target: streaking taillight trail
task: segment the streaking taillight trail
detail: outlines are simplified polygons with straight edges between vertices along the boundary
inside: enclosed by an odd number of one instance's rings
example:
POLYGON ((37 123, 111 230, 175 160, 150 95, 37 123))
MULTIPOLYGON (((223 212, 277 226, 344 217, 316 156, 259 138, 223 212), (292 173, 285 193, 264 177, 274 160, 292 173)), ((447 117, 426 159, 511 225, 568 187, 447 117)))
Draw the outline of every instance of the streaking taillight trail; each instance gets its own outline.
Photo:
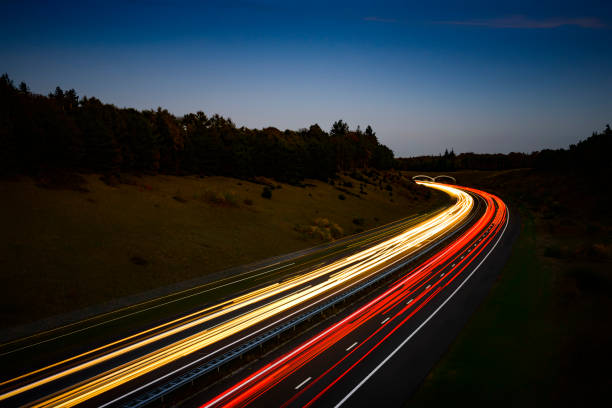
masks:
POLYGON ((0 396, 2 403, 17 397, 27 401, 29 395, 37 398, 32 407, 70 407, 100 396, 106 392, 120 388, 119 396, 105 404, 111 404, 118 398, 124 398, 145 387, 149 387, 177 372, 221 353, 229 347, 253 337, 258 333, 354 287, 409 257, 421 248, 453 231, 466 220, 473 208, 473 198, 465 192, 450 186, 432 183, 431 187, 444 191, 456 199, 455 203, 425 220, 401 231, 396 235, 347 256, 311 270, 306 270, 289 279, 274 283, 226 301, 216 306, 206 308, 41 368, 5 381, 1 385, 6 388, 0 396), (133 381, 146 376, 145 384, 130 388, 133 381), (174 364, 180 365, 168 372, 166 368, 174 364), (40 398, 48 389, 54 392, 40 398), (204 356, 192 357, 201 352, 204 356))
MULTIPOLYGON (((289 406, 316 386, 321 389, 304 405, 308 406, 314 403, 383 344, 398 330, 434 299, 444 293, 444 289, 460 278, 463 274, 501 232, 508 215, 506 206, 498 197, 479 190, 461 187, 462 189, 480 197, 487 204, 483 215, 459 237, 417 267, 409 271, 394 283, 383 293, 343 319, 284 355, 268 364, 204 404, 201 408, 218 407, 236 407, 248 405, 284 381, 368 322, 392 310, 399 308, 393 315, 386 319, 366 338, 335 361, 331 360, 327 368, 316 377, 311 379, 286 401, 279 401, 278 405, 289 406), (337 373, 338 366, 351 361, 349 367, 337 373), (445 274, 437 273, 441 268, 445 268, 445 274)), ((433 187, 432 183, 422 183, 433 187)))

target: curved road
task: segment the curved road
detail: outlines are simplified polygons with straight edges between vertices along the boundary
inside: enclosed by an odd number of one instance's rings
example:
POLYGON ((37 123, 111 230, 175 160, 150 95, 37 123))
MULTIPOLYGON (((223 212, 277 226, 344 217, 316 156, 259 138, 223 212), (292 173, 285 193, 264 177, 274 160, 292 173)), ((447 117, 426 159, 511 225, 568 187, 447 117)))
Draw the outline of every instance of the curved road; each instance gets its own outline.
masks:
MULTIPOLYGON (((447 304, 460 298, 459 291, 497 249, 508 228, 508 212, 502 201, 491 195, 475 190, 431 183, 422 183, 430 187, 440 189, 455 198, 455 204, 424 219, 404 220, 343 242, 342 247, 313 259, 289 259, 249 273, 243 279, 251 283, 261 277, 268 279, 283 268, 296 268, 295 273, 276 281, 181 316, 82 351, 30 371, 25 370, 1 382, 0 404, 39 406, 106 406, 123 404, 141 392, 161 384, 193 367, 204 363, 272 328, 413 259, 460 231, 460 236, 429 258, 420 266, 403 274, 402 278, 374 299, 351 313, 302 345, 285 353, 236 384, 218 383, 204 394, 195 393, 184 404, 213 406, 254 404, 264 406, 285 404, 327 406, 352 400, 351 405, 365 400, 359 396, 394 366, 419 341, 409 341, 442 311, 452 309, 447 304)), ((6 354, 25 352, 39 344, 34 343, 12 349, 6 354)), ((190 292, 177 298, 193 297, 190 292)), ((218 283, 214 289, 226 284, 218 283)))
POLYGON ((500 199, 487 193, 471 189, 464 189, 484 199, 488 206, 480 219, 451 244, 405 275, 375 298, 345 316, 318 334, 307 339, 298 347, 285 350, 271 362, 260 367, 253 373, 238 381, 231 379, 203 393, 183 401, 184 405, 208 407, 271 406, 370 407, 376 405, 401 406, 439 358, 488 291, 509 252, 511 244, 517 232, 517 222, 510 222, 509 211, 500 199))

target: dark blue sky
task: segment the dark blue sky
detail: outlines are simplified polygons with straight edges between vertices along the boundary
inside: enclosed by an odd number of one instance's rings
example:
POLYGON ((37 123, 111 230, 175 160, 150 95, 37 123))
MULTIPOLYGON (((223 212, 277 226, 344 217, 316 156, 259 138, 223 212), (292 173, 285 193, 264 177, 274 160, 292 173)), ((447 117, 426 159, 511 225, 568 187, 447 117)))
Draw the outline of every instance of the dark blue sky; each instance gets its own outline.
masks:
POLYGON ((487 152, 531 151, 545 147, 564 147, 612 122, 612 7, 610 2, 531 2, 464 1, 374 2, 204 1, 134 0, 65 2, 63 1, 2 1, 0 68, 16 82, 25 81, 35 93, 48 93, 57 85, 118 105, 146 109, 161 106, 178 115, 199 110, 231 117, 238 125, 261 128, 267 126, 296 129, 318 123, 328 130, 334 120, 342 118, 353 127, 371 124, 381 140, 401 156, 437 153, 444 150, 487 152))

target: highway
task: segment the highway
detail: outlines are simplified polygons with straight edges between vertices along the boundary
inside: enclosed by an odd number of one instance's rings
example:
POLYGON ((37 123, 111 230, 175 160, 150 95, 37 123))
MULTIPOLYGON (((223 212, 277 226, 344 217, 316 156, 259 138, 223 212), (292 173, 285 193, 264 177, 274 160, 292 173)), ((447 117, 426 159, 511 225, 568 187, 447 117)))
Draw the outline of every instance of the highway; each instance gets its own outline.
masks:
MULTIPOLYGON (((54 361, 42 363, 35 367, 14 367, 0 385, 0 404, 65 407, 82 404, 88 406, 111 406, 124 404, 140 393, 167 381, 191 368, 205 363, 265 332, 328 302, 335 297, 360 287, 365 283, 429 251, 421 265, 405 273, 374 299, 361 306, 297 348, 292 349, 225 390, 226 383, 219 382, 203 395, 196 393, 184 403, 211 406, 237 406, 251 403, 263 406, 278 405, 282 401, 289 405, 321 404, 328 407, 332 400, 349 389, 354 390, 343 398, 349 399, 373 383, 378 371, 384 371, 396 361, 395 354, 405 354, 397 340, 423 318, 435 320, 437 312, 428 314, 432 307, 443 307, 496 248, 507 228, 509 218, 507 209, 501 200, 484 192, 434 183, 422 183, 445 192, 455 199, 452 205, 421 218, 404 220, 329 246, 281 259, 274 264, 252 269, 241 276, 228 277, 192 292, 182 293, 128 313, 133 313, 184 299, 195 300, 201 291, 215 290, 235 283, 250 284, 252 288, 170 319, 164 319, 141 330, 104 342, 54 361), (370 371, 373 378, 354 385, 364 368, 377 361, 374 357, 388 351, 391 346, 399 347, 380 368, 370 371), (253 285, 253 280, 266 278, 260 285, 253 285), (201 402, 217 391, 218 395, 201 402)), ((11 358, 52 344, 82 331, 70 327, 65 333, 50 333, 47 338, 30 340, 24 344, 12 343, 5 355, 11 358)), ((89 330, 100 322, 94 322, 82 330, 89 330)))
POLYGON ((207 407, 272 406, 319 406, 323 407, 358 406, 369 407, 379 403, 389 407, 402 405, 442 354, 493 283, 495 273, 503 264, 503 259, 494 259, 508 254, 512 238, 516 233, 516 224, 512 224, 513 233, 509 233, 510 218, 508 210, 499 198, 481 191, 464 189, 486 201, 486 210, 480 219, 451 244, 404 275, 373 299, 351 311, 314 336, 302 339, 303 343, 296 347, 284 349, 270 362, 253 369, 251 374, 237 381, 231 378, 199 395, 186 399, 183 405, 207 407))
MULTIPOLYGON (((182 283, 176 287, 162 288, 130 298, 117 300, 117 304, 126 306, 108 305, 109 311, 102 310, 95 313, 90 317, 81 317, 58 324, 56 319, 31 333, 23 330, 12 330, 2 333, 3 338, 0 347, 0 361, 11 366, 12 358, 21 365, 27 364, 27 357, 33 353, 39 356, 49 356, 49 361, 56 361, 66 357, 64 349, 80 348, 86 342, 89 349, 96 348, 99 339, 105 344, 108 340, 109 333, 115 333, 118 340, 126 336, 122 332, 132 332, 135 325, 152 325, 207 306, 211 306, 238 293, 246 292, 269 281, 280 280, 357 252, 360 248, 380 242, 443 210, 439 208, 427 213, 409 217, 357 234, 311 248, 210 274, 192 281, 182 283), (11 331, 17 332, 11 336, 11 331)), ((11 372, 2 372, 2 380, 10 376, 11 372)))

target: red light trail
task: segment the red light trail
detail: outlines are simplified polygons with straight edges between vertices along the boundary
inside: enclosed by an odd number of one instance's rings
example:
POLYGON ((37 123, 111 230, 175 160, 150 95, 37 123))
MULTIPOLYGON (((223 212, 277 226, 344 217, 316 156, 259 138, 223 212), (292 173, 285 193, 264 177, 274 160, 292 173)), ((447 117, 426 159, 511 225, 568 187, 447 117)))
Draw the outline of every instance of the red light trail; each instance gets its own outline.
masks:
POLYGON ((286 354, 280 357, 225 391, 202 406, 202 408, 215 407, 238 407, 248 405, 296 372, 372 319, 381 316, 405 302, 404 306, 392 316, 388 317, 366 339, 362 341, 316 377, 299 386, 299 390, 281 406, 289 406, 311 389, 322 383, 327 384, 304 405, 310 407, 352 370, 361 363, 386 341, 401 327, 461 276, 500 234, 508 216, 507 207, 498 197, 476 189, 461 188, 482 198, 486 204, 484 214, 456 240, 396 281, 383 293, 340 321, 286 354), (327 378, 339 365, 355 356, 360 356, 347 368, 334 378, 327 378), (367 343, 383 333, 385 334, 366 350, 367 343), (451 268, 445 273, 439 273, 441 268, 451 268))

